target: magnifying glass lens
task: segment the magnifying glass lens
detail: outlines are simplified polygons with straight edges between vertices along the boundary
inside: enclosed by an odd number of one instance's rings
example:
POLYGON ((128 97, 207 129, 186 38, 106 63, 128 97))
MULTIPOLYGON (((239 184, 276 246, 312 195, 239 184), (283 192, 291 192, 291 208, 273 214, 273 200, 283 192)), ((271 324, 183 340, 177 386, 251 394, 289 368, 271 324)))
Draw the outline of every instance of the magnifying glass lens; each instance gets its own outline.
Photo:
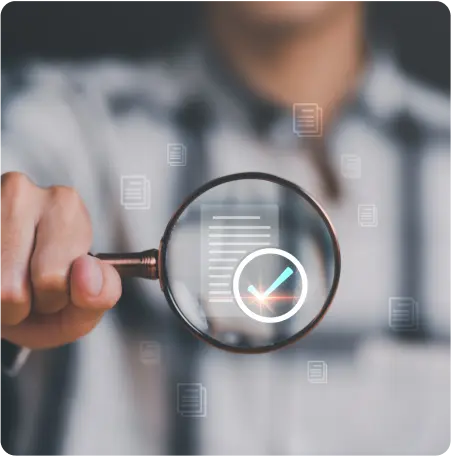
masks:
POLYGON ((161 280, 168 301, 195 333, 217 346, 236 351, 269 351, 296 340, 317 324, 329 306, 338 283, 340 263, 338 245, 331 225, 323 211, 311 197, 290 182, 269 175, 247 174, 217 180, 201 189, 186 202, 171 221, 163 238, 161 253, 161 280))

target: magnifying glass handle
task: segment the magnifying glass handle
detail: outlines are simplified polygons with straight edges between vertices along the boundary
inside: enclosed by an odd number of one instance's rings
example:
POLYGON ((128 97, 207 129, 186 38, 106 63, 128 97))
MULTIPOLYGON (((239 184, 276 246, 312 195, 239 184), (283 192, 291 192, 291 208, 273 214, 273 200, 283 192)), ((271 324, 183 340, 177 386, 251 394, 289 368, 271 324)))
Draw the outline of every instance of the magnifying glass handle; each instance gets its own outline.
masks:
POLYGON ((150 279, 158 279, 158 249, 152 249, 141 252, 125 253, 100 253, 94 256, 103 261, 114 266, 121 276, 122 277, 138 277, 150 279))

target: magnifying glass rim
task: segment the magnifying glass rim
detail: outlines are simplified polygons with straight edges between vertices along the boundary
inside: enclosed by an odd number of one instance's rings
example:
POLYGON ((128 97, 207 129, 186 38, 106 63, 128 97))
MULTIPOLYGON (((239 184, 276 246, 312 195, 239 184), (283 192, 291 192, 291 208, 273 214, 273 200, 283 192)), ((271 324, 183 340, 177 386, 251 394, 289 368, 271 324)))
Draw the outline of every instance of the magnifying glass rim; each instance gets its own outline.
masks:
POLYGON ((244 172, 224 176, 214 179, 201 186, 188 197, 184 201, 171 218, 160 241, 159 258, 159 276, 161 288, 171 308, 175 313, 188 327, 194 335, 216 347, 230 352, 248 354, 264 353, 276 350, 298 341, 319 324, 333 301, 339 282, 341 270, 341 254, 335 230, 328 216, 317 201, 305 191, 295 184, 283 178, 266 173, 256 172, 244 172), (321 309, 315 317, 302 329, 288 338, 269 345, 258 347, 236 347, 228 345, 217 340, 195 327, 178 306, 170 288, 166 260, 167 249, 173 229, 180 217, 188 206, 201 195, 211 189, 220 185, 239 180, 261 180, 274 183, 291 189, 305 199, 316 209, 326 226, 332 241, 333 247, 335 268, 332 285, 321 309))

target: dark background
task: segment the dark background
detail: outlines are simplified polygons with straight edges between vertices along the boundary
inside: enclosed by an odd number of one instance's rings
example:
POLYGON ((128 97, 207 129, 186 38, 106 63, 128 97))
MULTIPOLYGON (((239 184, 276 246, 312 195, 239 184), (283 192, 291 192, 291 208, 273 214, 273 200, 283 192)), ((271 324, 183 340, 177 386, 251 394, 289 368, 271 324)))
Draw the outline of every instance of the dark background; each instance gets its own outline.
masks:
MULTIPOLYGON (((117 56, 133 58, 168 52, 194 33, 202 12, 203 5, 199 2, 11 2, 4 7, 1 18, 2 36, 2 64, 7 65, 15 60, 27 57, 60 58, 81 58, 107 56, 117 56)), ((449 91, 450 75, 450 10, 441 2, 372 2, 367 5, 371 33, 395 49, 402 63, 413 75, 449 91)))

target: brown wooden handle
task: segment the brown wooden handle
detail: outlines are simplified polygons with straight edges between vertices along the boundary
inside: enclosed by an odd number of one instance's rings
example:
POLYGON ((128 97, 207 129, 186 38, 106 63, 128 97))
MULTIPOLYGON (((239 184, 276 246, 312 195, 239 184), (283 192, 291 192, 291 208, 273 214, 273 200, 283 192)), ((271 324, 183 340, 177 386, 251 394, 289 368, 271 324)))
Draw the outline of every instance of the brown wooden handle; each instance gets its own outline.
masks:
POLYGON ((138 277, 152 279, 154 280, 159 278, 158 267, 158 249, 152 249, 141 252, 131 253, 100 253, 93 256, 114 266, 122 277, 138 277))

